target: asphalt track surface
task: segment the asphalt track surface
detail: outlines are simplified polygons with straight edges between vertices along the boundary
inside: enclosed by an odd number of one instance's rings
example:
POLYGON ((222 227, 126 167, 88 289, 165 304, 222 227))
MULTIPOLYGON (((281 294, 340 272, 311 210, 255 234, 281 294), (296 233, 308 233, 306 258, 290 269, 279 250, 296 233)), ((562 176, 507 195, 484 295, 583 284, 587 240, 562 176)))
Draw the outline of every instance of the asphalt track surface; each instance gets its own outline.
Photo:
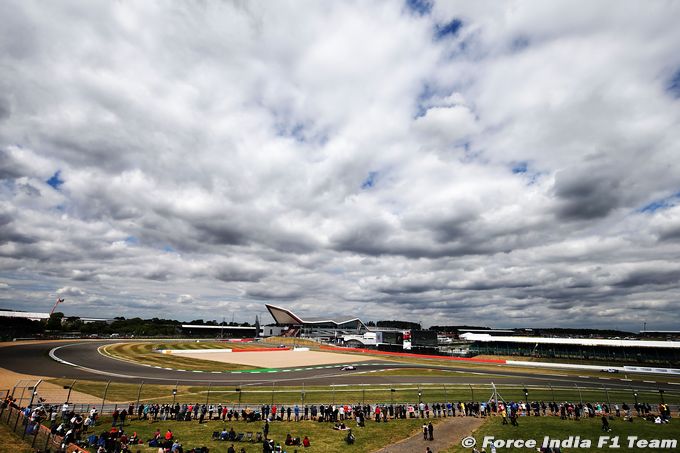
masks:
MULTIPOLYGON (((634 386, 637 390, 648 389, 655 390, 660 388, 674 393, 680 390, 680 386, 660 381, 641 381, 649 377, 638 377, 635 382, 627 382, 613 376, 593 377, 563 376, 546 374, 539 369, 533 372, 517 371, 507 366, 499 367, 497 372, 478 371, 469 367, 409 364, 386 362, 379 357, 367 364, 357 363, 357 372, 342 372, 340 364, 329 367, 301 367, 293 370, 257 373, 204 372, 171 370, 142 365, 110 358, 99 353, 97 348, 111 342, 99 341, 75 341, 62 343, 33 343, 8 346, 0 348, 0 366, 18 373, 59 378, 138 383, 142 381, 153 384, 173 384, 178 381, 181 385, 224 384, 255 385, 276 383, 280 385, 334 385, 430 383, 437 384, 512 384, 518 385, 563 387, 567 386, 620 388, 629 390, 634 386), (381 376, 371 375, 370 371, 399 368, 447 370, 451 372, 451 376, 381 376), (60 363, 49 356, 51 350, 55 357, 71 364, 60 363)), ((353 363, 349 354, 347 364, 353 363)))

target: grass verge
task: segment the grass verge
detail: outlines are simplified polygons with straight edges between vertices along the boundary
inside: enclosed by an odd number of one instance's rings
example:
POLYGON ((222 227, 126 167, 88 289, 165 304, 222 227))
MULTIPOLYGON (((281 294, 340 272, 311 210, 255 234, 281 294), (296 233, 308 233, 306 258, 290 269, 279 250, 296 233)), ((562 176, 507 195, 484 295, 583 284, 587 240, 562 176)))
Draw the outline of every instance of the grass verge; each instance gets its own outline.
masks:
MULTIPOLYGON (((278 404, 329 403, 388 403, 417 402, 421 398, 424 402, 461 401, 487 401, 492 395, 491 385, 477 384, 467 385, 463 384, 437 385, 395 384, 388 386, 352 386, 348 385, 300 387, 274 385, 266 386, 241 386, 233 384, 228 386, 179 386, 175 401, 190 403, 201 402, 257 405, 274 402, 278 404)), ((602 388, 569 388, 565 387, 539 388, 529 386, 529 399, 539 401, 605 402, 618 403, 626 402, 630 404, 635 400, 631 391, 613 390, 606 391, 602 388)), ((122 402, 136 401, 141 385, 117 383, 110 383, 106 400, 122 402)), ((141 386, 140 401, 171 402, 173 385, 146 385, 141 386)), ((94 402, 101 401, 106 383, 97 381, 77 381, 74 390, 92 395, 94 402)), ((497 388, 501 398, 507 401, 517 401, 524 400, 523 386, 498 384, 497 388)), ((638 401, 658 404, 659 394, 652 391, 638 391, 638 401)), ((680 404, 680 394, 665 393, 665 402, 673 404, 680 404)), ((61 379, 48 381, 61 386, 68 385, 73 381, 61 379)))

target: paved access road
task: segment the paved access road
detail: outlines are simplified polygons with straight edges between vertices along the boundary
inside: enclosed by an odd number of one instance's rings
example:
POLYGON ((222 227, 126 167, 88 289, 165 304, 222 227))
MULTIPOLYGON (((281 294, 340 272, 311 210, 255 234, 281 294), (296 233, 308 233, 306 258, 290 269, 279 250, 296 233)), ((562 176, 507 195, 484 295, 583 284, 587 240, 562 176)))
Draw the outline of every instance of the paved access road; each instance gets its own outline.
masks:
MULTIPOLYGON (((0 348, 0 366, 18 373, 69 379, 109 380, 119 382, 139 382, 165 384, 178 382, 183 385, 220 384, 237 383, 241 385, 252 385, 277 383, 284 385, 391 384, 417 383, 486 384, 493 382, 498 384, 538 385, 600 387, 631 389, 632 383, 621 379, 617 375, 597 377, 586 377, 550 375, 539 369, 534 372, 516 371, 509 367, 499 367, 497 372, 480 372, 468 367, 388 363, 379 357, 369 363, 357 363, 357 372, 340 372, 341 365, 318 367, 305 367, 263 373, 203 372, 172 370, 147 366, 115 359, 100 354, 97 349, 111 341, 68 341, 60 343, 34 343, 13 345, 0 348), (451 376, 372 376, 371 371, 398 368, 414 368, 447 370, 451 372, 451 376), (60 363, 50 356, 50 352, 55 357, 70 364, 60 363)), ((646 382, 634 382, 636 389, 663 389, 669 391, 680 391, 680 386, 651 379, 646 382)), ((352 363, 348 354, 348 364, 352 363)))

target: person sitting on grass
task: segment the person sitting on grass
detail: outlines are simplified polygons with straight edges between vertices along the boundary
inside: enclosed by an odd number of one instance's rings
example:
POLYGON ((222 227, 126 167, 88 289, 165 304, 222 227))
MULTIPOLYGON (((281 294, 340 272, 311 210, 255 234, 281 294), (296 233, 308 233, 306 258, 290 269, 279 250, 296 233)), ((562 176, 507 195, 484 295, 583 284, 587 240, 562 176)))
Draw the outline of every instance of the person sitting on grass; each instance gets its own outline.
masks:
POLYGON ((351 428, 350 430, 349 428, 348 433, 345 439, 348 445, 349 444, 354 444, 355 440, 355 436, 353 434, 351 428))
POLYGON ((311 446, 310 440, 309 440, 308 436, 305 436, 302 442, 302 445, 306 448, 311 446))
POLYGON ((220 440, 225 441, 228 439, 229 434, 225 426, 221 432, 219 438, 220 440))
POLYGON ((602 415, 601 419, 602 421, 602 423, 601 430, 607 432, 611 432, 611 429, 609 424, 608 419, 606 415, 602 415))
POLYGON ((294 446, 300 445, 300 439, 296 437, 292 437, 290 433, 288 433, 285 440, 285 445, 290 446, 296 445, 294 446))

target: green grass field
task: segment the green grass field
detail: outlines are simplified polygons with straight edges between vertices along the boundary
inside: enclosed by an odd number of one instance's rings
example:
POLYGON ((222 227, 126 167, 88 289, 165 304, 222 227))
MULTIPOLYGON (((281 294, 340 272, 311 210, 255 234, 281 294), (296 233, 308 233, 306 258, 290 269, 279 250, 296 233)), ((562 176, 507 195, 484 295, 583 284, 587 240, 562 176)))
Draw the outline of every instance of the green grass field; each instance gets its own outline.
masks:
POLYGON ((168 342, 164 343, 144 342, 137 343, 117 343, 99 348, 102 353, 114 358, 147 365, 194 371, 235 371, 257 369, 257 367, 247 365, 233 364, 185 357, 169 354, 162 354, 155 351, 164 349, 255 349, 262 346, 251 344, 215 342, 168 342))
MULTIPOLYGON (((671 424, 657 425, 638 418, 632 423, 626 422, 621 419, 610 421, 611 432, 602 432, 600 418, 584 419, 578 421, 570 420, 561 420, 557 417, 520 417, 519 426, 503 425, 498 417, 492 417, 472 435, 476 440, 480 452, 485 436, 492 436, 496 439, 536 439, 539 447, 545 436, 555 439, 565 440, 570 436, 578 436, 582 439, 589 439, 592 443, 591 448, 582 449, 576 448, 562 448, 563 452, 587 451, 594 452, 614 451, 622 453, 642 451, 640 448, 628 448, 628 436, 636 436, 640 439, 650 440, 655 439, 671 439, 680 440, 680 421, 672 420, 671 424), (597 446, 600 436, 619 436, 619 449, 611 449, 597 446)), ((455 445, 451 448, 444 451, 448 453, 457 453, 470 452, 472 448, 463 448, 460 443, 461 439, 457 439, 455 445)), ((507 451, 536 451, 536 447, 532 449, 522 448, 516 449, 498 448, 498 452, 507 451)), ((660 450, 669 452, 680 450, 680 441, 677 448, 660 450)), ((487 445, 486 452, 491 451, 487 445)))
MULTIPOLYGON (((269 437, 282 445, 288 432, 295 437, 309 436, 311 447, 303 450, 310 453, 338 453, 350 451, 359 453, 370 452, 420 432, 422 421, 414 419, 412 420, 402 420, 385 423, 366 422, 366 426, 362 428, 354 427, 354 423, 350 425, 356 437, 356 443, 349 447, 344 441, 347 432, 332 430, 332 423, 320 423, 312 421, 270 423, 269 437)), ((211 436, 214 431, 221 431, 223 427, 244 433, 249 432, 257 433, 262 431, 263 422, 233 422, 212 421, 201 424, 195 421, 190 422, 160 421, 155 422, 134 420, 124 426, 127 433, 137 432, 140 438, 147 441, 158 427, 164 435, 167 429, 171 429, 175 437, 180 440, 185 451, 193 447, 208 446, 211 453, 225 453, 232 442, 211 441, 211 436)), ((262 445, 238 441, 235 445, 237 451, 243 446, 247 453, 262 452, 262 445)), ((94 432, 98 432, 110 425, 110 418, 105 418, 94 432)), ((133 449, 148 453, 156 453, 157 448, 139 447, 133 449)), ((299 452, 304 449, 297 446, 299 452)), ((288 448, 289 453, 294 450, 288 448)))

